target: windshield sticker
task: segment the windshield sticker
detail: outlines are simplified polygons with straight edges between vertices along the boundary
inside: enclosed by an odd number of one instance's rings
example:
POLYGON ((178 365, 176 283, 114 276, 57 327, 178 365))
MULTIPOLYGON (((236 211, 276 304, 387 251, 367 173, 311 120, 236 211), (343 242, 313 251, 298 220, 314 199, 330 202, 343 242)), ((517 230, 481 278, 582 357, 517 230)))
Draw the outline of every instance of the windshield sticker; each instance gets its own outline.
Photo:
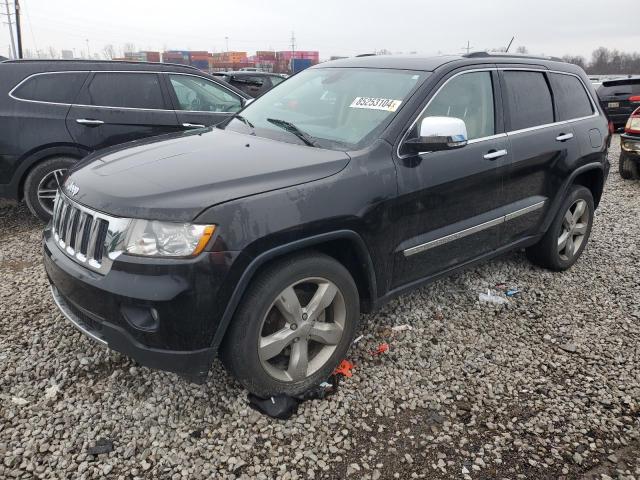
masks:
POLYGON ((356 97, 350 106, 350 108, 368 109, 389 111, 390 112, 394 112, 398 109, 402 102, 401 100, 386 99, 382 98, 362 97, 356 97))

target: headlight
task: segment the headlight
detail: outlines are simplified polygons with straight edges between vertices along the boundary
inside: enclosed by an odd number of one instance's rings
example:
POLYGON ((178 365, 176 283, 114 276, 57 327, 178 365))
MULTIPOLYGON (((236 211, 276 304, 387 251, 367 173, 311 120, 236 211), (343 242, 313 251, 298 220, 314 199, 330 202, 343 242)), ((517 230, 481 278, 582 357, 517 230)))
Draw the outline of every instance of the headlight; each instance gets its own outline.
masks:
POLYGON ((167 257, 182 257, 195 256, 202 252, 215 230, 215 225, 200 225, 185 223, 175 223, 134 219, 129 227, 125 242, 125 251, 130 254, 135 255, 167 257))
POLYGON ((640 141, 622 141, 622 149, 626 151, 633 152, 640 152, 640 141))

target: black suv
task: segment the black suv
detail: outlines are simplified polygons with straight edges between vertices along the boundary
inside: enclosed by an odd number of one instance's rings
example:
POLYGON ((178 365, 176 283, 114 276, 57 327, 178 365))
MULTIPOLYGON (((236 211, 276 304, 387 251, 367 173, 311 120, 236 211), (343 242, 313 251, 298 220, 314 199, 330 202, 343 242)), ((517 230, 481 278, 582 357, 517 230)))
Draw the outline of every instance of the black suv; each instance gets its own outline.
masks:
POLYGON ((168 64, 131 62, 47 61, 25 60, 0 63, 0 197, 25 200, 32 212, 43 220, 48 220, 52 214, 54 196, 60 179, 77 160, 98 149, 150 136, 213 125, 227 119, 243 107, 250 96, 192 67, 168 64))
POLYGON ((628 78, 621 78, 604 81, 596 90, 598 97, 603 108, 616 129, 624 127, 630 115, 639 106, 632 97, 640 97, 640 77, 630 77, 628 78))
POLYGON ((262 72, 240 71, 232 71, 230 72, 223 72, 213 73, 212 75, 216 76, 228 83, 241 90, 253 98, 259 97, 277 85, 283 82, 286 78, 277 74, 262 72))
POLYGON ((247 389, 260 395, 301 392, 326 378, 346 353, 358 329, 361 312, 369 312, 391 298, 458 269, 517 248, 526 248, 531 261, 556 271, 569 268, 585 249, 608 171, 608 124, 584 71, 570 64, 539 58, 500 56, 481 53, 465 57, 373 56, 333 61, 305 70, 264 95, 219 127, 188 132, 94 154, 70 173, 57 197, 53 221, 43 233, 44 262, 56 303, 68 320, 93 339, 146 365, 197 378, 205 377, 218 351, 227 368, 247 389))

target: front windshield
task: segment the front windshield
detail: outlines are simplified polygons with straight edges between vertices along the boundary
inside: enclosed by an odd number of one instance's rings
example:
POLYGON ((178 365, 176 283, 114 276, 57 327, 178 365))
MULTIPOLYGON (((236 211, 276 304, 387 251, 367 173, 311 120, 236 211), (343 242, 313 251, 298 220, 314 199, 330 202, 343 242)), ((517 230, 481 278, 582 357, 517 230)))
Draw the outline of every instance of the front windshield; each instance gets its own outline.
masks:
POLYGON ((426 72, 380 69, 350 68, 317 68, 303 71, 262 96, 243 110, 240 117, 232 119, 225 128, 231 130, 294 143, 300 143, 326 148, 344 150, 364 147, 379 135, 409 96, 426 76, 426 72))

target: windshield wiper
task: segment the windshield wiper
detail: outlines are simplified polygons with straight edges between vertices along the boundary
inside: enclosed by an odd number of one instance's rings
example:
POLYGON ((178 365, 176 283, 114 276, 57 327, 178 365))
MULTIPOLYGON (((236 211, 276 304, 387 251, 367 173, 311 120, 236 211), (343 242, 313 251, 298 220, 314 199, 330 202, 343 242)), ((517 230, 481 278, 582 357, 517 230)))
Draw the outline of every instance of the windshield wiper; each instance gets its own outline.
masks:
POLYGON ((318 143, 312 136, 304 132, 292 123, 284 120, 278 119, 268 118, 267 121, 298 137, 302 141, 308 146, 319 147, 318 143))
POLYGON ((232 119, 237 119, 243 122, 244 123, 253 130, 252 134, 255 135, 255 128, 253 124, 243 116, 239 114, 234 114, 236 115, 233 115, 232 119))

